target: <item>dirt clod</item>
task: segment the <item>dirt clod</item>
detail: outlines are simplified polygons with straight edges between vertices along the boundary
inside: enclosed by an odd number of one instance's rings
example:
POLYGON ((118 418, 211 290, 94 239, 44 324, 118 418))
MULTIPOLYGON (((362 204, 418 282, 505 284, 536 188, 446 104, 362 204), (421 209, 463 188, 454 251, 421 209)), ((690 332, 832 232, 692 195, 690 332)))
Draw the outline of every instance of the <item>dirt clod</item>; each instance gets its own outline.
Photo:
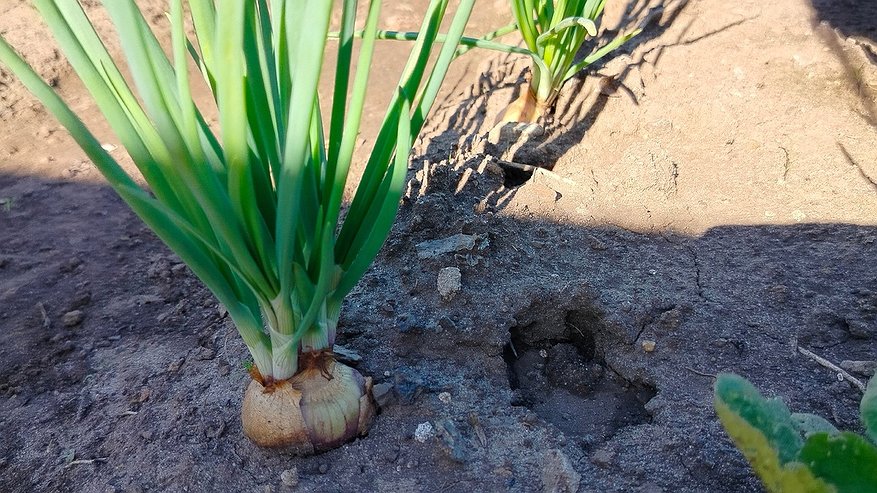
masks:
POLYGON ((299 483, 299 475, 297 467, 293 467, 285 470, 280 474, 281 481, 285 486, 290 487, 296 487, 299 483))
POLYGON ((543 493, 576 493, 579 488, 581 480, 581 476, 575 469, 569 458, 561 450, 553 449, 545 453, 542 477, 543 486, 542 489, 543 493))
POLYGON ((82 323, 84 319, 84 313, 80 310, 73 310, 66 313, 62 316, 62 323, 67 327, 74 327, 82 323))
POLYGON ((437 290, 444 300, 448 301, 454 298, 461 289, 461 277, 462 277, 460 269, 456 267, 445 267, 439 271, 437 282, 437 290))
POLYGON ((877 367, 877 361, 871 360, 845 360, 840 363, 840 367, 845 370, 867 376, 873 376, 877 367))

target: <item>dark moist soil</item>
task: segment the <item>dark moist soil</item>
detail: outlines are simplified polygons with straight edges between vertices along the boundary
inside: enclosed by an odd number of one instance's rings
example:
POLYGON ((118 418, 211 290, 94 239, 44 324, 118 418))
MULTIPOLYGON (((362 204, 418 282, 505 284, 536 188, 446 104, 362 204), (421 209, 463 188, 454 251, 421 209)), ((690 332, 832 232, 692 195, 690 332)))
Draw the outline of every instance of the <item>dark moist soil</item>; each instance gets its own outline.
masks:
MULTIPOLYGON (((243 436, 239 414, 249 356, 224 312, 182 263, 129 211, 53 121, 4 75, 0 73, 0 490, 4 492, 363 491, 398 492, 757 492, 760 484, 720 427, 712 407, 713 375, 727 371, 742 374, 768 395, 781 395, 793 410, 820 414, 841 428, 858 430, 858 390, 795 350, 803 346, 832 361, 874 360, 877 329, 877 151, 874 118, 874 18, 856 14, 871 3, 784 0, 770 4, 706 0, 686 2, 618 3, 607 12, 607 27, 647 21, 644 33, 615 58, 568 84, 546 127, 489 133, 492 121, 523 87, 527 62, 488 54, 467 57, 414 152, 407 192, 390 240, 343 308, 340 340, 358 369, 379 383, 381 410, 368 437, 312 458, 256 448, 243 436), (510 163, 540 166, 554 171, 519 171, 510 163)), ((57 55, 26 30, 33 15, 24 1, 5 6, 1 32, 20 44, 30 39, 28 54, 93 125, 99 119, 57 55)), ((487 3, 481 15, 497 18, 505 2, 487 3)), ((394 15, 410 20, 409 6, 400 5, 394 15)))

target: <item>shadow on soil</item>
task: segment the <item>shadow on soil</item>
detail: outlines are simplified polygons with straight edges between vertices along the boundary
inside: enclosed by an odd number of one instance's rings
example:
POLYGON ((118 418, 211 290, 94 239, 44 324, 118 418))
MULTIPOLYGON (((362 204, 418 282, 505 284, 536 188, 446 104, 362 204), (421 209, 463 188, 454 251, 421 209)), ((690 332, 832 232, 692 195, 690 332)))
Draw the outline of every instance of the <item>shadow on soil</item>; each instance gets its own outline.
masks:
POLYGON ((877 42, 877 3, 871 0, 811 0, 814 10, 819 21, 824 21, 834 28, 838 29, 843 35, 848 36, 866 38, 877 42))
POLYGON ((873 126, 877 127, 877 88, 870 86, 866 80, 864 73, 868 63, 877 66, 877 2, 870 0, 811 0, 815 15, 815 22, 823 24, 816 26, 816 31, 825 44, 829 47, 844 67, 844 75, 853 92, 857 94, 862 102, 862 117, 873 126))
MULTIPOLYGON (((383 329, 349 338, 350 345, 367 355, 364 372, 444 361, 461 372, 486 365, 480 358, 500 360, 493 378, 509 386, 495 391, 497 400, 508 392, 507 410, 472 408, 472 413, 510 422, 486 431, 496 441, 504 429, 519 429, 514 417, 502 418, 518 406, 530 407, 538 418, 528 426, 559 430, 570 437, 568 454, 579 454, 574 466, 595 485, 609 485, 617 477, 638 485, 639 477, 678 491, 757 491, 748 468, 720 432, 711 410, 711 374, 734 370, 768 391, 788 395, 794 408, 827 416, 844 428, 856 422, 855 401, 847 387, 825 384, 832 376, 790 349, 790 339, 833 361, 873 359, 877 309, 877 228, 842 224, 716 227, 699 237, 641 234, 609 226, 584 227, 497 215, 450 214, 447 205, 461 199, 448 192, 433 204, 441 213, 430 214, 429 202, 405 204, 393 237, 351 300, 343 326, 370 324, 383 329), (414 244, 464 232, 490 240, 482 251, 456 252, 418 261, 414 244), (464 286, 454 303, 443 302, 434 287, 437 269, 449 265, 460 266, 464 286), (596 446, 611 451, 615 467, 595 467, 587 457, 596 446), (414 328, 393 323, 408 316, 423 321, 414 328), (647 341, 658 342, 654 353, 642 349, 647 341), (381 311, 387 299, 395 300, 391 312, 381 311), (369 320, 382 312, 387 320, 369 320), (377 297, 369 286, 382 286, 377 297)), ((323 461, 337 465, 310 480, 344 483, 356 491, 375 488, 374 475, 354 473, 374 461, 372 447, 391 448, 398 431, 379 427, 365 442, 312 459, 274 458, 273 470, 241 469, 239 428, 182 435, 168 427, 143 453, 160 453, 173 463, 186 457, 187 469, 159 481, 136 460, 124 471, 133 447, 155 423, 142 430, 105 423, 99 409, 116 401, 82 402, 92 376, 116 371, 132 384, 112 399, 142 403, 143 363, 162 368, 188 352, 186 381, 162 371, 148 375, 153 407, 174 395, 174 388, 192 381, 190 392, 206 392, 197 383, 214 381, 213 367, 197 366, 221 351, 222 341, 211 328, 221 318, 189 274, 172 260, 163 265, 169 254, 106 185, 42 180, 36 177, 0 175, 0 362, 0 428, 0 491, 68 490, 135 477, 143 484, 196 483, 212 491, 249 491, 294 464, 309 472, 323 461), (66 469, 58 464, 56 433, 89 437, 75 453, 108 458, 115 466, 66 469), (128 343, 139 364, 97 358, 97 351, 128 343), (176 318, 174 325, 161 318, 165 312, 176 318)), ((469 462, 442 461, 442 448, 424 448, 423 464, 444 464, 411 472, 422 477, 463 475, 463 489, 501 487, 481 468, 476 451, 469 462)), ((438 388, 421 388, 412 394, 412 403, 391 411, 397 420, 419 420, 438 388)), ((229 403, 214 419, 236 424, 238 409, 229 403)), ((524 457, 534 453, 521 444, 509 457, 524 457)), ((452 387, 455 398, 467 398, 463 388, 452 387)), ((433 374, 423 381, 453 377, 433 374)))

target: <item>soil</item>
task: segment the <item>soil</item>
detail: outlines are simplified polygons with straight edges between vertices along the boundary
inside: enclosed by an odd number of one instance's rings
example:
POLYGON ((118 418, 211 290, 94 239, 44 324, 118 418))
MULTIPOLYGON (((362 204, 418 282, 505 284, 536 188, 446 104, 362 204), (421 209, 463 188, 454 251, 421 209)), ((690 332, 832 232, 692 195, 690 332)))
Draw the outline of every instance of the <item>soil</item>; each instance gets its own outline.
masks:
MULTIPOLYGON (((245 385, 247 352, 222 309, 186 268, 122 203, 62 129, 6 72, 0 70, 0 459, 0 492, 369 491, 760 492, 750 467, 725 436, 712 408, 713 375, 722 371, 742 374, 768 395, 780 395, 795 411, 819 413, 841 428, 858 430, 858 389, 797 351, 802 346, 833 362, 876 359, 877 305, 877 10, 868 0, 694 1, 610 1, 600 39, 642 23, 646 29, 615 56, 569 82, 544 126, 491 131, 492 122, 526 85, 528 60, 477 51, 460 58, 413 154, 409 186, 395 229, 375 264, 348 299, 341 319, 341 345, 362 357, 356 367, 381 387, 381 410, 368 437, 309 458, 255 447, 243 436, 239 412, 245 385)), ((0 30, 60 91, 106 143, 116 142, 25 0, 7 0, 0 9, 0 30)), ((388 95, 386 77, 404 56, 404 45, 387 41, 376 61, 376 93, 388 95)), ((508 18, 504 1, 481 2, 470 32, 486 32, 508 18)), ((386 2, 386 26, 411 27, 423 2, 386 2)), ((140 1, 157 30, 164 34, 161 0, 140 1)), ((112 32, 104 17, 98 17, 102 32, 112 32)), ((361 135, 367 148, 372 124, 361 135)))

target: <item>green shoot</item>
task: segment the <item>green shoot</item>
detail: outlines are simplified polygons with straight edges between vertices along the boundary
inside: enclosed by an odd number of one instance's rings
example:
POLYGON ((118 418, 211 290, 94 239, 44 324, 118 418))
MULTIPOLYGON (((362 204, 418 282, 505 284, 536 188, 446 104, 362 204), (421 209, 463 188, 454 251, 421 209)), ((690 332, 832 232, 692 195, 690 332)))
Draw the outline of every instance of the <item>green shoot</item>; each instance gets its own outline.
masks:
POLYGON ((243 2, 208 0, 170 0, 171 50, 167 55, 133 0, 102 1, 119 34, 127 71, 112 57, 77 0, 33 0, 72 65, 144 178, 148 192, 107 152, 68 105, 29 67, 10 45, 0 38, 0 60, 59 120, 128 205, 185 262, 225 306, 252 355, 258 371, 267 382, 287 379, 296 374, 301 353, 332 350, 342 301, 369 267, 389 233, 400 201, 410 151, 454 56, 475 0, 462 0, 446 34, 438 33, 449 0, 431 1, 353 200, 343 221, 340 213, 369 81, 369 65, 378 31, 380 1, 370 1, 356 66, 352 54, 357 0, 343 0, 331 110, 326 120, 322 114, 318 89, 334 0, 258 0, 243 2), (188 65, 198 66, 211 91, 219 116, 219 131, 207 125, 203 109, 194 104, 188 65), (433 44, 444 40, 434 64, 429 62, 433 44), (187 39, 184 27, 190 19, 196 38, 187 39))

